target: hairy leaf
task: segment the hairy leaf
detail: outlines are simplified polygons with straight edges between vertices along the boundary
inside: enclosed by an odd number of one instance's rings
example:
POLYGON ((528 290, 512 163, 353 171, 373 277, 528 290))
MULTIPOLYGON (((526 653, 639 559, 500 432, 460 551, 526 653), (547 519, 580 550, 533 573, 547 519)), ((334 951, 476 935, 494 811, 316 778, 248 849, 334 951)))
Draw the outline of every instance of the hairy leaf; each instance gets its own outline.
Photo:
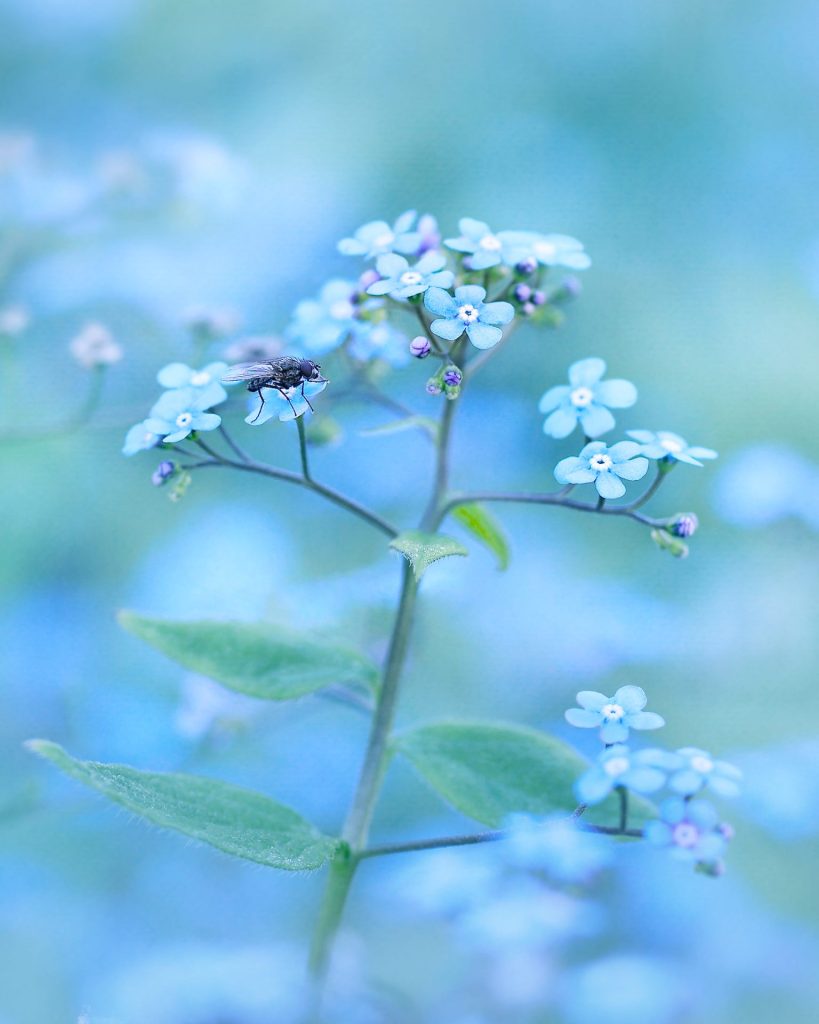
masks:
MULTIPOLYGON (((400 734, 394 739, 394 748, 405 756, 431 787, 451 805, 476 820, 495 828, 500 827, 508 815, 516 812, 540 815, 562 810, 570 813, 578 805, 572 791, 573 782, 588 766, 588 762, 568 745, 544 733, 518 725, 451 721, 416 727, 400 734)), ((587 816, 591 820, 617 824, 619 802, 613 795, 587 816)), ((632 796, 631 805, 635 820, 645 818, 651 809, 651 805, 632 796)))
POLYGON ((466 548, 456 540, 446 535, 425 533, 421 531, 413 530, 403 532, 390 543, 390 547, 398 551, 409 560, 416 578, 419 580, 430 564, 442 558, 455 555, 465 556, 469 553, 466 548))
POLYGON ((67 774, 156 825, 178 831, 235 856, 285 870, 309 870, 318 868, 337 853, 339 841, 322 834, 293 810, 261 794, 219 781, 191 775, 147 772, 123 765, 76 760, 56 743, 44 740, 30 740, 27 745, 33 752, 50 761, 67 774))
POLYGON ((170 621, 142 616, 129 611, 119 613, 119 621, 124 628, 188 669, 206 676, 233 690, 256 697, 273 700, 293 699, 333 684, 344 683, 362 684, 373 691, 377 687, 378 671, 375 665, 357 652, 278 629, 272 625, 208 621, 170 621))
POLYGON ((509 565, 509 547, 501 526, 498 520, 484 507, 476 503, 461 504, 452 510, 452 516, 496 556, 498 561, 498 569, 505 570, 509 565))

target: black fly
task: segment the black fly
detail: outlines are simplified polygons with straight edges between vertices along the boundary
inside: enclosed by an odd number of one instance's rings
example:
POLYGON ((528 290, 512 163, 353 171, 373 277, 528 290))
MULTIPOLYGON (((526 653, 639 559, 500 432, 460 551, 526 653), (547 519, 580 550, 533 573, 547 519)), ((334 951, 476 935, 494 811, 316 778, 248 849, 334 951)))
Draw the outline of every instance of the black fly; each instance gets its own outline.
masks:
POLYGON ((297 413, 288 393, 300 386, 302 396, 312 412, 312 406, 304 393, 304 385, 308 382, 326 382, 326 378, 322 377, 320 365, 310 360, 291 356, 278 356, 267 361, 231 367, 223 377, 223 381, 237 381, 246 382, 248 392, 259 394, 261 405, 252 423, 256 421, 260 416, 265 404, 263 389, 269 388, 278 391, 288 402, 295 413, 297 413))

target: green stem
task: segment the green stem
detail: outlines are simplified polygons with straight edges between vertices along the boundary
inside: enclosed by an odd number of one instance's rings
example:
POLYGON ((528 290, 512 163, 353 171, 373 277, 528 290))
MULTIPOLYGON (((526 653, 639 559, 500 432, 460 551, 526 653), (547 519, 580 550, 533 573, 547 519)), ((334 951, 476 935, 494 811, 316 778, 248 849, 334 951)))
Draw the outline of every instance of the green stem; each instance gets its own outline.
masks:
POLYGON ((309 468, 307 442, 305 429, 302 417, 296 417, 296 421, 299 439, 300 457, 303 476, 305 481, 312 482, 312 480, 309 468))
POLYGON ((496 502, 549 505, 605 515, 618 516, 629 518, 649 527, 656 528, 667 526, 671 519, 667 518, 653 518, 636 511, 632 505, 612 506, 598 503, 587 503, 568 498, 568 489, 564 489, 551 493, 525 492, 515 492, 503 493, 487 492, 465 493, 452 495, 443 507, 442 514, 446 515, 454 508, 464 504, 496 502))
POLYGON ((323 979, 326 975, 333 939, 338 929, 357 863, 357 859, 348 852, 338 855, 330 864, 327 884, 313 936, 310 953, 309 968, 314 978, 323 979))
POLYGON ((621 834, 627 834, 628 814, 628 789, 624 786, 619 786, 618 792, 620 803, 620 807, 619 830, 621 834))

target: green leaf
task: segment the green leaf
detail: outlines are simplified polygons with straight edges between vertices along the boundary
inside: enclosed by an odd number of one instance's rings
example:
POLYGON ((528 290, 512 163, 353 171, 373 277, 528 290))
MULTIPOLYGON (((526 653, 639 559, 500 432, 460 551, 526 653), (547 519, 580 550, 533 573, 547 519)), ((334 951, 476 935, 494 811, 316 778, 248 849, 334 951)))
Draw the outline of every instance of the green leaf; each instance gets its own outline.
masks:
POLYGON ((428 435, 432 441, 437 441, 438 435, 438 425, 434 419, 420 415, 413 415, 400 419, 394 420, 378 426, 360 431, 360 435, 364 437, 373 437, 384 436, 405 431, 409 429, 418 428, 428 435))
POLYGON ((175 830, 238 857, 285 870, 310 870, 318 868, 337 853, 340 841, 323 835, 297 813, 261 794, 222 782, 190 775, 139 771, 129 766, 76 760, 56 743, 44 740, 30 740, 26 747, 50 761, 67 774, 156 825, 175 830))
POLYGON ((445 557, 456 555, 465 556, 469 553, 466 548, 456 540, 443 534, 431 534, 415 530, 402 532, 390 543, 390 547, 398 551, 409 560, 416 578, 420 579, 427 567, 434 562, 445 557))
MULTIPOLYGON (((588 766, 588 762, 568 745, 544 733, 518 725, 452 721, 421 726, 399 734, 394 740, 394 748, 406 757, 417 771, 436 792, 459 811, 493 828, 500 827, 508 815, 516 812, 540 815, 562 810, 570 812, 578 805, 571 789, 575 780, 588 766)), ((614 824, 618 821, 619 800, 614 794, 588 815, 588 819, 614 824)), ((631 795, 631 824, 650 815, 651 805, 631 795)))
POLYGON ((475 502, 456 506, 451 513, 453 517, 492 552, 497 556, 499 570, 505 570, 509 565, 509 547, 501 526, 499 522, 487 509, 475 502))
POLYGON ((377 687, 378 671, 375 665, 357 652, 317 641, 311 637, 286 632, 270 625, 204 621, 182 622, 145 617, 129 611, 121 611, 118 618, 124 628, 188 669, 213 679, 230 689, 259 698, 286 701, 341 682, 361 684, 374 691, 377 687))

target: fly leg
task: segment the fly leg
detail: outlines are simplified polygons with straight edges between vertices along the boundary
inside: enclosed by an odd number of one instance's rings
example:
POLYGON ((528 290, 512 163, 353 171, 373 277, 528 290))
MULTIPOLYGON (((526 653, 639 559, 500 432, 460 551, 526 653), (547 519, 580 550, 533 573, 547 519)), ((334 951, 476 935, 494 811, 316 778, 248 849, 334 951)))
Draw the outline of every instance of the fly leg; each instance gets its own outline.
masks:
POLYGON ((257 392, 260 399, 260 406, 255 417, 251 420, 251 424, 255 423, 259 418, 264 408, 265 402, 264 394, 261 388, 257 392))
POLYGON ((314 409, 312 405, 306 395, 304 391, 305 381, 303 381, 301 385, 301 395, 304 400, 312 413, 314 413, 314 409))
POLYGON ((285 389, 281 388, 276 388, 279 392, 287 401, 294 413, 294 417, 298 418, 298 413, 285 389))

